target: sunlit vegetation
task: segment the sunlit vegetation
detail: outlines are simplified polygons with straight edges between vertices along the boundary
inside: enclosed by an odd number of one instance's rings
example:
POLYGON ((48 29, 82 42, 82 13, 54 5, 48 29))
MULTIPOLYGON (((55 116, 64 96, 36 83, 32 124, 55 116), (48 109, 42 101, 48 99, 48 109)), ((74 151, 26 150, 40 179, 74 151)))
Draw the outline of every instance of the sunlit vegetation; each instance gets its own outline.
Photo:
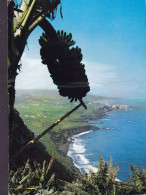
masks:
MULTIPOLYGON (((42 189, 46 189, 59 195, 61 191, 67 191, 72 192, 75 194, 81 194, 86 195, 90 194, 109 195, 121 195, 141 193, 146 193, 146 173, 144 168, 141 169, 137 167, 130 165, 130 173, 128 182, 119 181, 116 177, 119 170, 118 165, 112 166, 112 158, 109 163, 104 160, 102 156, 100 156, 97 173, 90 171, 88 175, 83 175, 79 173, 76 173, 76 178, 73 183, 66 182, 61 180, 52 171, 52 175, 46 176, 45 182, 42 176, 44 164, 45 164, 47 170, 47 165, 48 166, 46 162, 40 165, 40 171, 38 171, 37 179, 34 173, 39 169, 30 169, 25 175, 26 177, 22 177, 26 169, 22 167, 15 172, 11 171, 10 176, 10 183, 12 190, 16 192, 16 188, 19 192, 23 192, 23 188, 27 188, 28 191, 35 194, 35 192, 42 189), (18 175, 19 180, 13 179, 18 175), (30 186, 33 189, 29 189, 30 186), (26 183, 24 180, 26 178, 26 183)), ((17 101, 15 106, 18 110, 22 118, 27 126, 33 131, 36 136, 67 112, 76 104, 71 105, 67 103, 67 101, 61 98, 57 94, 50 96, 40 96, 36 95, 28 96, 24 95, 19 97, 19 101, 17 101)), ((68 138, 75 134, 79 133, 86 129, 88 125, 87 123, 88 119, 98 119, 102 113, 101 111, 96 108, 96 103, 90 103, 91 97, 88 98, 90 99, 86 99, 86 104, 88 107, 88 109, 81 108, 60 124, 53 129, 40 140, 45 146, 47 152, 58 162, 64 166, 68 173, 72 175, 73 168, 71 163, 61 155, 58 151, 58 146, 67 142, 68 138)), ((89 128, 93 128, 91 125, 89 128)))
MULTIPOLYGON (((55 94, 53 98, 48 96, 24 96, 24 95, 19 97, 19 101, 17 102, 16 100, 16 104, 15 106, 19 112, 24 122, 30 130, 34 131, 34 132, 36 136, 41 132, 47 128, 53 123, 60 118, 76 105, 78 103, 73 103, 72 105, 66 100, 63 99, 56 95, 55 94)), ((56 141, 56 144, 60 143, 65 143, 69 137, 70 137, 74 134, 75 134, 79 133, 83 131, 83 127, 86 131, 87 125, 89 130, 90 130, 87 124, 87 120, 91 118, 97 118, 100 116, 101 112, 92 105, 88 106, 89 101, 85 102, 87 103, 88 109, 86 110, 82 107, 61 123, 58 126, 51 130, 50 134, 53 140, 56 141)), ((49 136, 50 135, 45 135, 42 139, 43 143, 48 144, 49 136)), ((91 128, 93 128, 92 125, 91 128)))
POLYGON ((138 193, 146 193, 146 176, 144 167, 141 172, 140 169, 135 167, 131 165, 131 174, 130 178, 132 182, 125 182, 117 180, 116 177, 119 170, 118 165, 112 166, 112 158, 109 163, 104 160, 102 156, 100 156, 97 172, 93 173, 91 170, 88 175, 84 175, 78 174, 76 179, 72 183, 61 180, 57 177, 54 171, 53 167, 54 162, 54 158, 51 159, 49 163, 45 161, 41 164, 39 164, 32 162, 28 159, 24 166, 20 168, 15 172, 10 170, 9 185, 11 194, 23 194, 24 191, 26 195, 27 194, 36 194, 36 192, 43 192, 49 194, 59 194, 63 191, 71 192, 73 192, 73 195, 113 195, 130 195, 138 193))

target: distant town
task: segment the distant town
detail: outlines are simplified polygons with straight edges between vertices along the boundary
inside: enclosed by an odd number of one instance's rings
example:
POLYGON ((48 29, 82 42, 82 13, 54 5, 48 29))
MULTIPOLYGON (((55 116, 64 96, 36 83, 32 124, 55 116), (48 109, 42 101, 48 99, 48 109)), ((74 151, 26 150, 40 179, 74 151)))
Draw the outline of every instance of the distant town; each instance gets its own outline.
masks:
POLYGON ((115 104, 117 105, 103 104, 98 104, 97 103, 96 108, 103 111, 104 112, 106 112, 116 110, 127 110, 132 109, 132 107, 127 105, 123 105, 115 104))

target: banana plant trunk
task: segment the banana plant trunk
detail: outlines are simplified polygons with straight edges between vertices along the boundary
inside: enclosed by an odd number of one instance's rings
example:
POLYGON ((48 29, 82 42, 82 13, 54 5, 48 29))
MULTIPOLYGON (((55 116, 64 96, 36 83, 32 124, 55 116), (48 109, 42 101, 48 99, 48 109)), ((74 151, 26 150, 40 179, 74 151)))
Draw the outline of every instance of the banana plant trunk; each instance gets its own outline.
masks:
MULTIPOLYGON (((25 47, 27 39, 29 35, 28 30, 28 23, 29 22, 25 23, 26 24, 23 28, 22 26, 25 19, 24 14, 25 16, 28 11, 28 6, 31 2, 31 0, 24 0, 20 8, 20 13, 17 13, 19 12, 14 10, 16 10, 14 1, 12 0, 10 0, 8 6, 8 83, 9 103, 9 128, 10 132, 12 130, 13 122, 13 111, 15 100, 15 86, 16 76, 18 75, 17 71, 21 68, 20 67, 19 63, 25 47)), ((33 10, 34 9, 30 10, 32 14, 31 15, 33 14, 33 10)))

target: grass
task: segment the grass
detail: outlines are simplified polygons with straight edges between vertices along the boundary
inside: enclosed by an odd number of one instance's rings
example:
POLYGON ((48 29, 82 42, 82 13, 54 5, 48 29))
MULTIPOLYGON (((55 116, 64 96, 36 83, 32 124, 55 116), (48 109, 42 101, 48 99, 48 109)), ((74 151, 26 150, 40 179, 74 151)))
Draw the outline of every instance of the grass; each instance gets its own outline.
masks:
MULTIPOLYGON (((65 98, 60 98, 60 97, 56 95, 50 96, 41 96, 37 95, 37 96, 33 95, 29 96, 30 95, 21 95, 23 96, 19 96, 19 98, 16 102, 15 107, 19 112, 21 117, 28 128, 34 132, 36 136, 41 132, 46 129, 53 123, 60 118, 78 104, 76 103, 71 103, 65 98)), ((98 118, 100 114, 100 111, 95 108, 91 103, 87 102, 88 109, 86 110, 82 107, 81 107, 56 127, 52 130, 52 132, 59 133, 61 130, 82 128, 86 126, 87 124, 87 120, 91 118, 98 118)))

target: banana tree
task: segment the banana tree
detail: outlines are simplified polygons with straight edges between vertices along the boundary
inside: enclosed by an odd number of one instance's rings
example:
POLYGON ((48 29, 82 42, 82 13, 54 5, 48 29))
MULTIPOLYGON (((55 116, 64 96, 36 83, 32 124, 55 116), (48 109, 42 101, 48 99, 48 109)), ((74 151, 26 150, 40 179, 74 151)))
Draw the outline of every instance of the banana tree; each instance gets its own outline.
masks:
POLYGON ((25 47, 27 42, 27 40, 32 31, 44 20, 46 20, 46 18, 53 19, 55 18, 55 14, 57 7, 61 2, 60 0, 25 0, 19 1, 18 0, 19 4, 15 1, 13 0, 9 0, 8 3, 8 79, 9 101, 9 122, 10 128, 11 130, 13 119, 13 108, 15 100, 15 80, 17 75, 20 68, 19 62, 23 53, 25 47))
MULTIPOLYGON (((86 96, 86 93, 90 90, 89 86, 88 79, 85 73, 84 64, 81 63, 82 57, 81 49, 77 47, 75 48, 71 47, 76 43, 72 38, 72 34, 70 33, 68 34, 62 30, 56 32, 52 25, 46 18, 50 19, 54 19, 57 6, 61 3, 60 0, 23 0, 20 6, 17 6, 13 0, 10 0, 8 7, 8 68, 9 90, 9 102, 10 110, 9 119, 10 131, 13 123, 13 108, 15 100, 15 80, 18 73, 17 72, 20 68, 19 62, 23 53, 27 40, 32 31, 39 25, 45 33, 41 36, 39 41, 41 48, 40 53, 42 60, 43 64, 47 65, 49 71, 54 83, 58 86, 58 89, 61 96, 68 97, 71 102, 79 100, 82 105, 86 108, 86 106, 82 100, 82 98, 86 96)), ((62 17, 61 6, 60 8, 61 17, 62 17)))

